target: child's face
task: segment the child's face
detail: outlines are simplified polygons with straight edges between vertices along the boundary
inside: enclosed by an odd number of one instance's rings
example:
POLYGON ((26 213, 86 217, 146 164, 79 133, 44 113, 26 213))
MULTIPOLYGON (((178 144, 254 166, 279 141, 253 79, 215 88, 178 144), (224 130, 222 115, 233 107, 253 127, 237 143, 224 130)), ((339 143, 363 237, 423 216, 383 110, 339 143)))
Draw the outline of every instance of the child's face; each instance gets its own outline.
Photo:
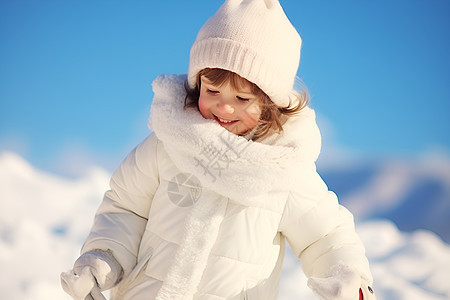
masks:
POLYGON ((220 86, 213 85, 205 76, 201 76, 201 82, 200 95, 198 103, 200 112, 205 119, 212 119, 216 121, 223 127, 229 131, 238 135, 244 135, 255 127, 260 119, 261 115, 261 111, 258 97, 251 92, 251 88, 247 86, 237 91, 227 82, 220 86))

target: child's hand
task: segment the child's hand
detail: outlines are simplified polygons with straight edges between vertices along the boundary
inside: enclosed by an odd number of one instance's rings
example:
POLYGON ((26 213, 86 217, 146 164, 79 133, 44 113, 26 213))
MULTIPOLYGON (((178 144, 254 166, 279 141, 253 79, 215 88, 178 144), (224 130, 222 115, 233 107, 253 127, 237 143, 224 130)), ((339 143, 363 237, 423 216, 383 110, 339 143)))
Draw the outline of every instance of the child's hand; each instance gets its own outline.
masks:
POLYGON ((94 299, 95 300, 107 300, 101 293, 99 288, 96 283, 90 267, 83 268, 79 274, 75 274, 73 270, 66 272, 61 273, 61 283, 64 290, 67 293, 71 296, 76 300, 94 299))
POLYGON ((64 291, 70 295, 76 300, 87 300, 91 299, 96 300, 107 300, 101 293, 101 291, 106 290, 114 286, 120 278, 122 273, 122 268, 112 255, 111 253, 99 250, 85 253, 75 262, 73 270, 61 273, 61 283, 64 291))
POLYGON ((360 290, 362 283, 361 277, 349 267, 342 265, 336 265, 331 268, 329 276, 322 278, 312 277, 308 279, 308 286, 324 300, 355 300, 362 299, 360 290))

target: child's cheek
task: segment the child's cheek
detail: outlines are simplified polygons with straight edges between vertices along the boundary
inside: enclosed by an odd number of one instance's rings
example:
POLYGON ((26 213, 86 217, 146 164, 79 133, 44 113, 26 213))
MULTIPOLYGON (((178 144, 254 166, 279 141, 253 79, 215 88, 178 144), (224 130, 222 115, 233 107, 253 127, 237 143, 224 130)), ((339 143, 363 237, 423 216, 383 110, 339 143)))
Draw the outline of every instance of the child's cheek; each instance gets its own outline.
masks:
POLYGON ((249 116, 252 119, 256 122, 259 121, 261 114, 261 110, 258 104, 256 103, 252 103, 246 108, 246 112, 249 116))
POLYGON ((201 114, 204 118, 211 118, 210 116, 208 102, 205 98, 204 96, 200 95, 198 103, 199 110, 201 114))

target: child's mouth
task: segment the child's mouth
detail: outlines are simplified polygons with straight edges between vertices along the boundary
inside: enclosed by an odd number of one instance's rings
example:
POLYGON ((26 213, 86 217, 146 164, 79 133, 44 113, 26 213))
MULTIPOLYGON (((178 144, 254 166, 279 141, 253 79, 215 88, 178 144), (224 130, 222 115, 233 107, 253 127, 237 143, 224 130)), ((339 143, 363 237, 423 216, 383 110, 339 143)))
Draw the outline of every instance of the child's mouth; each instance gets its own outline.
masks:
POLYGON ((229 120, 221 118, 218 117, 214 115, 215 119, 220 125, 224 127, 228 127, 233 125, 239 121, 240 120, 229 120))

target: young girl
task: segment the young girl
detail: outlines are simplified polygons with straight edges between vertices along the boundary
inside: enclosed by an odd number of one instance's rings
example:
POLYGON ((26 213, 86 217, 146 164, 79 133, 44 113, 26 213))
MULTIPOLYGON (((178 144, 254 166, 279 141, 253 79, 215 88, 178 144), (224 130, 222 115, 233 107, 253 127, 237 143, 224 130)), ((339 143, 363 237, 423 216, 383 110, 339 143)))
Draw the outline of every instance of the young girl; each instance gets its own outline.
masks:
POLYGON ((294 91, 293 87, 300 57, 301 39, 285 15, 277 0, 227 0, 201 29, 191 50, 188 76, 160 76, 153 83, 154 94, 149 125, 154 132, 132 151, 112 176, 111 186, 97 212, 92 230, 73 269, 61 275, 63 289, 75 299, 105 299, 101 292, 112 288, 111 299, 277 299, 286 239, 296 256, 300 259, 310 287, 323 299, 376 299, 371 288, 372 280, 364 248, 355 232, 352 215, 339 204, 334 193, 330 192, 316 171, 315 164, 320 148, 320 135, 313 110, 308 107, 306 94, 294 91))

